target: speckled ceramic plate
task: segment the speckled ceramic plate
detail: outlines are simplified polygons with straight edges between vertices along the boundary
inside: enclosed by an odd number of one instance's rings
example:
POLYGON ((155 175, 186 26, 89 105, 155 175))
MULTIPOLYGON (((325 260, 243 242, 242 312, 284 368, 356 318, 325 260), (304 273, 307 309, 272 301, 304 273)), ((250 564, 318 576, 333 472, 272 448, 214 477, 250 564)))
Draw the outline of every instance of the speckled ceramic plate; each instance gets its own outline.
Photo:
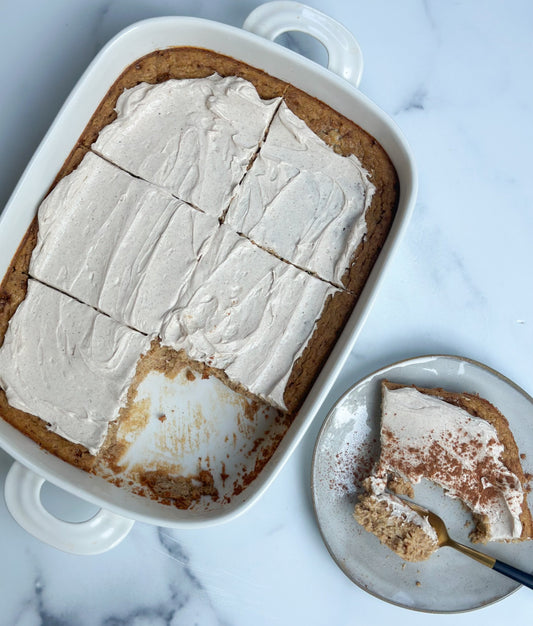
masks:
MULTIPOLYGON (((363 379, 342 396, 327 417, 317 439, 312 466, 312 489, 317 520, 326 545, 336 563, 352 581, 368 592, 386 601, 415 610, 444 613, 472 610, 494 602, 508 595, 519 587, 517 583, 449 548, 442 548, 427 561, 419 563, 406 563, 356 523, 353 512, 362 480, 366 477, 379 453, 380 382, 385 378, 395 382, 477 393, 497 406, 508 419, 521 453, 526 454, 522 461, 525 473, 533 473, 533 398, 496 371, 468 359, 452 356, 422 356, 388 366, 363 379)), ((415 490, 415 499, 443 517, 453 538, 466 544, 472 527, 471 517, 458 502, 444 496, 441 489, 423 482, 415 490)), ((533 560, 533 541, 515 544, 490 544, 481 547, 486 553, 526 571, 530 571, 533 560)))

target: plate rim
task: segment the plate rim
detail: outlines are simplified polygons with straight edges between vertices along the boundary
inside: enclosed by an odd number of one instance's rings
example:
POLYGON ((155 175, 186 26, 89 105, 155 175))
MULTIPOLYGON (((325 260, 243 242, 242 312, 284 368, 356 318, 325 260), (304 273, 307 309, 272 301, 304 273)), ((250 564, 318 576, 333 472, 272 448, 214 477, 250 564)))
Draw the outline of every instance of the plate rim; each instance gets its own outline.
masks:
POLYGON ((413 364, 419 361, 434 359, 445 359, 468 363, 496 377, 522 395, 533 405, 533 397, 519 385, 497 370, 472 358, 454 354, 447 354, 441 353, 437 354, 429 353, 398 360, 383 366, 363 376, 338 397, 327 413, 320 427, 314 444, 311 463, 310 481, 311 495, 314 516, 323 542, 336 565, 351 582, 364 591, 374 597, 395 606, 420 613, 433 614, 456 614, 469 613, 497 603, 512 595, 521 588, 522 584, 516 583, 515 588, 501 596, 484 602, 474 607, 459 609, 435 609, 411 606, 390 599, 370 589, 366 586, 353 579, 341 562, 334 553, 321 525, 317 507, 315 473, 315 468, 317 463, 318 449, 324 434, 329 426, 332 417, 337 408, 353 390, 381 373, 400 366, 413 364))

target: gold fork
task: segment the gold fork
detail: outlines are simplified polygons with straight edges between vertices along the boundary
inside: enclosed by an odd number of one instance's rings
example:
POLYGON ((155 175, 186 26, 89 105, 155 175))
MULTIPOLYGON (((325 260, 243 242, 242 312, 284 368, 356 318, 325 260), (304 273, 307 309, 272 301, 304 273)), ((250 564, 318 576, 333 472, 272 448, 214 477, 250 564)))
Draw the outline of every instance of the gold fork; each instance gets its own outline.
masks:
POLYGON ((468 546, 462 544, 454 540, 449 536, 446 525, 441 518, 431 511, 411 501, 406 500, 402 498, 403 502, 416 512, 425 517, 436 532, 438 540, 439 547, 446 546, 451 547, 476 560, 486 566, 506 576, 515 580, 523 585, 533 589, 533 575, 518 569, 468 546))

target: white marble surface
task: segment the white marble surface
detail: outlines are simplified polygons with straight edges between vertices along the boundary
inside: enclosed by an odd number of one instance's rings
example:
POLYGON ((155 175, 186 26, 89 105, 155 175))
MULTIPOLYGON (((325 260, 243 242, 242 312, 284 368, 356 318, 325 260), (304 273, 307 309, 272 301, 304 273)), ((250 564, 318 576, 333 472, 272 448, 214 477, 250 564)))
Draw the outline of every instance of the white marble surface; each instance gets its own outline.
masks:
MULTIPOLYGON (((533 592, 525 588, 491 607, 454 617, 418 614, 380 602, 351 583, 329 557, 314 520, 309 486, 311 455, 318 428, 333 400, 363 375, 389 362, 424 353, 462 354, 489 364, 533 394, 533 186, 531 182, 533 119, 533 6, 528 0, 455 2, 314 0, 309 3, 338 19, 357 36, 366 60, 361 89, 396 120, 412 146, 418 166, 420 189, 414 217, 355 349, 322 410, 300 446, 263 498, 241 517, 229 523, 201 531, 173 531, 137 524, 120 547, 97 557, 70 556, 45 546, 18 527, 0 502, 0 625, 182 625, 366 624, 439 624, 452 619, 457 626, 496 625, 511 618, 517 623, 531 623, 533 592)), ((161 15, 195 15, 239 26, 258 2, 221 0, 3 0, 0 4, 0 205, 4 205, 31 155, 78 77, 102 45, 122 28, 142 18, 161 15)), ((92 510, 49 488, 47 497, 60 510, 82 514, 92 510)), ((0 476, 3 481, 12 460, 0 450, 0 476)))

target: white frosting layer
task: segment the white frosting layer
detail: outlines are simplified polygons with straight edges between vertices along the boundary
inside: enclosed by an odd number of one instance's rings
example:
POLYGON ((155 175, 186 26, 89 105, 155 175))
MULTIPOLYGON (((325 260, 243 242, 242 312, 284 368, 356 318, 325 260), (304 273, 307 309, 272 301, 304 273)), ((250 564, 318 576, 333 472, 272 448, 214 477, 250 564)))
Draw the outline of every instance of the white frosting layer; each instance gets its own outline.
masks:
POLYGON ((39 240, 32 257, 30 272, 32 276, 106 313, 114 319, 150 335, 160 335, 166 345, 185 350, 190 357, 224 370, 231 379, 282 408, 284 389, 293 366, 311 337, 327 296, 335 291, 331 286, 265 252, 215 219, 175 199, 163 190, 130 175, 92 153, 88 153, 78 168, 58 184, 39 209, 39 240))
POLYGON ((164 187, 181 199, 215 216, 220 216, 227 206, 235 188, 241 179, 271 120, 279 100, 262 101, 251 82, 235 77, 221 77, 215 74, 207 78, 171 80, 155 85, 142 83, 126 91, 119 97, 116 108, 117 119, 101 131, 93 149, 126 170, 148 181, 164 187))
POLYGON ((331 286, 279 260, 222 226, 196 267, 174 310, 170 313, 162 330, 162 342, 176 349, 185 349, 189 356, 214 367, 223 369, 230 378, 280 407, 285 408, 283 397, 284 389, 295 360, 299 357, 311 336, 328 295, 336 291, 331 286))
POLYGON ((0 384, 5 391, 9 403, 14 407, 37 416, 49 423, 50 429, 68 440, 85 446, 92 454, 96 454, 104 441, 109 423, 118 417, 119 409, 125 400, 140 355, 148 349, 149 341, 145 336, 121 325, 91 308, 37 282, 29 279, 27 296, 11 319, 0 354, 0 384))
POLYGON ((394 471, 415 484, 425 477, 442 486, 450 496, 461 498, 473 512, 486 516, 492 540, 503 540, 521 537, 522 526, 519 518, 523 500, 523 490, 518 477, 508 470, 501 460, 503 446, 499 441, 496 429, 487 421, 473 416, 464 410, 436 397, 424 394, 412 388, 389 389, 383 388, 381 450, 379 473, 394 471))
POLYGON ((30 275, 106 313, 115 319, 145 333, 158 335, 164 317, 177 301, 179 291, 193 269, 205 244, 218 228, 218 220, 194 209, 154 186, 131 176, 92 153, 88 153, 76 170, 59 182, 40 207, 38 243, 32 255, 30 275))
POLYGON ((358 159, 354 156, 344 157, 337 154, 282 103, 277 112, 259 154, 231 203, 226 219, 227 223, 260 245, 275 252, 279 256, 338 285, 351 262, 354 253, 366 231, 365 211, 370 204, 375 189, 358 159))

